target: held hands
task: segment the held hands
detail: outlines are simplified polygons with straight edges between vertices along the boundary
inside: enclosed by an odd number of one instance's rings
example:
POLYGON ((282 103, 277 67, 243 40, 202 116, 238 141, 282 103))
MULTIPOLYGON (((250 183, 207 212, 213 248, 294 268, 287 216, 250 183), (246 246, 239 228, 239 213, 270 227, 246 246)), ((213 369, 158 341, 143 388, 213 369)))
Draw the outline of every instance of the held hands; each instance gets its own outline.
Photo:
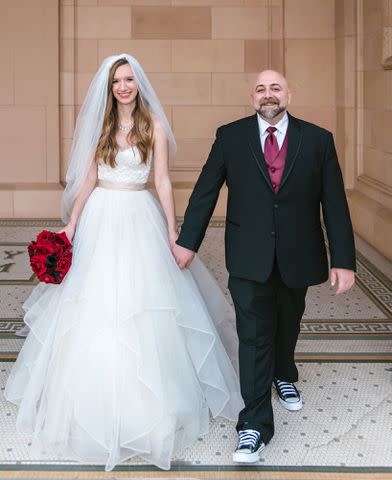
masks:
POLYGON ((75 225, 71 224, 68 224, 62 229, 55 233, 60 233, 64 232, 66 235, 71 244, 75 233, 75 225))
POLYGON ((175 257, 176 262, 178 265, 180 269, 188 268, 192 261, 195 255, 195 252, 179 245, 175 243, 172 249, 173 256, 175 257))
POLYGON ((355 281, 355 275, 354 271, 346 269, 340 268, 331 268, 330 274, 330 278, 331 286, 334 287, 337 282, 337 287, 336 294, 346 293, 353 285, 355 281))

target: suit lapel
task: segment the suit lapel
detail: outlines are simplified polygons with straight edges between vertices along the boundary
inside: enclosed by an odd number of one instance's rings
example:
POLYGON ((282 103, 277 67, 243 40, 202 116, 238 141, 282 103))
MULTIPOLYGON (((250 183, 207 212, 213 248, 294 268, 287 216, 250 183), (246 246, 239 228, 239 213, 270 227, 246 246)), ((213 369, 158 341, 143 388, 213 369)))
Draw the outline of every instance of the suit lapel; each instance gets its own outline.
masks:
POLYGON ((260 133, 257 118, 257 113, 255 115, 249 118, 249 125, 247 129, 248 139, 249 144, 252 154, 261 173, 271 190, 274 191, 272 185, 263 153, 261 145, 260 133))
POLYGON ((302 129, 300 124, 296 118, 289 114, 289 121, 287 134, 288 136, 288 147, 285 165, 280 186, 280 190, 286 181, 292 170, 300 149, 302 141, 302 129))

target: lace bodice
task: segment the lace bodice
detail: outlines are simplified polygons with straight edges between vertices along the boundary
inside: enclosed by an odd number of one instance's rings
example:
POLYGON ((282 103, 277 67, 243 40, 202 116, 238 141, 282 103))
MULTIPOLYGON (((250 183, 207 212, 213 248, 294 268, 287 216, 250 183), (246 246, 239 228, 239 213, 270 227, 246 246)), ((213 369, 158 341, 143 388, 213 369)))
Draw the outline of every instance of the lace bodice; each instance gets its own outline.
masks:
POLYGON ((102 164, 98 164, 98 179, 114 182, 121 182, 141 184, 147 183, 151 167, 151 156, 148 160, 146 164, 142 163, 140 153, 136 147, 130 147, 129 149, 119 150, 116 156, 116 165, 113 169, 110 165, 102 164))

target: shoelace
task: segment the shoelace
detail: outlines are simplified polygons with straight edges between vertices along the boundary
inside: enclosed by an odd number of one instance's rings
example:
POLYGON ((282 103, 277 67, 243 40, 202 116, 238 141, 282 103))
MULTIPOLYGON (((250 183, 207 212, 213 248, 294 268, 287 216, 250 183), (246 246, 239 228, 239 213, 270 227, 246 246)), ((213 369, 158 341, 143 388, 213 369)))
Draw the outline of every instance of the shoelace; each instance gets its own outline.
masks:
POLYGON ((291 383, 279 380, 275 380, 276 383, 283 398, 296 398, 298 397, 298 393, 294 385, 291 383))
POLYGON ((237 448, 239 449, 245 446, 250 446, 254 449, 260 437, 260 433, 258 431, 250 429, 246 429, 248 430, 242 430, 238 432, 239 434, 239 443, 237 448))

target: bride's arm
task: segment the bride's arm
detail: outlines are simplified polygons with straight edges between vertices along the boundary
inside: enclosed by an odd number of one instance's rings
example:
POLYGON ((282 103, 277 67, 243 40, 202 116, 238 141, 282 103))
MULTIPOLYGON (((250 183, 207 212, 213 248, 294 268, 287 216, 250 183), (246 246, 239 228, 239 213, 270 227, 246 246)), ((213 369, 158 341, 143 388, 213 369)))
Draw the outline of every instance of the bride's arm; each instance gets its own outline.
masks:
POLYGON ((154 125, 154 181, 156 190, 167 220, 170 246, 173 246, 178 236, 173 193, 172 186, 169 174, 168 142, 164 129, 157 121, 154 125))
POLYGON ((75 200, 69 222, 60 232, 65 232, 71 242, 75 232, 77 222, 80 215, 88 198, 95 187, 97 180, 98 173, 98 169, 97 162, 93 160, 89 168, 86 179, 78 195, 75 200))

